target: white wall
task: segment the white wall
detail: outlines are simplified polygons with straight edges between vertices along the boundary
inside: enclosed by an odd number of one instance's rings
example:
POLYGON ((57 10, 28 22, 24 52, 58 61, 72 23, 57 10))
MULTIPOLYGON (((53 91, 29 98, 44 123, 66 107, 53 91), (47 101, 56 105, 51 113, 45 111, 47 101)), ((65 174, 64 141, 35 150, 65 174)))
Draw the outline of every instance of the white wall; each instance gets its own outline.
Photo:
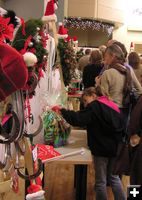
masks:
POLYGON ((36 0, 38 1, 34 0, 5 0, 3 4, 4 8, 7 9, 14 10, 18 17, 21 17, 25 19, 26 20, 30 19, 31 18, 41 18, 43 16, 43 12, 44 6, 43 0, 36 0))
POLYGON ((115 30, 113 35, 113 39, 119 40, 120 41, 126 45, 128 52, 130 49, 130 43, 133 42, 135 43, 133 44, 142 44, 142 25, 141 20, 142 22, 142 16, 141 12, 142 8, 142 0, 125 0, 123 4, 122 3, 124 10, 125 18, 124 23, 121 27, 115 30), (129 32, 127 29, 128 26, 129 32))
POLYGON ((130 46, 131 42, 134 42, 134 44, 142 44, 142 31, 128 31, 127 29, 127 25, 122 25, 122 26, 114 30, 113 37, 113 39, 115 39, 125 44, 126 47, 129 53, 130 50, 130 46))

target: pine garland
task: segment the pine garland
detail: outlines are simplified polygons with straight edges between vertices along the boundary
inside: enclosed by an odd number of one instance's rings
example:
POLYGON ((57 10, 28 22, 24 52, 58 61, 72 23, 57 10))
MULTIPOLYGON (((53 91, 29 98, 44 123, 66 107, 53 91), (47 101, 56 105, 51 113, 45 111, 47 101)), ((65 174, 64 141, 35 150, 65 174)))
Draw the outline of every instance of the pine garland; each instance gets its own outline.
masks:
POLYGON ((12 46, 17 50, 23 55, 28 52, 30 52, 34 54, 37 58, 37 63, 34 64, 34 67, 32 64, 31 66, 27 65, 29 74, 26 86, 25 85, 24 91, 28 91, 29 92, 29 96, 32 97, 35 93, 35 89, 37 85, 38 82, 43 75, 42 70, 45 70, 45 68, 47 60, 47 53, 46 48, 45 50, 47 37, 44 33, 43 30, 43 22, 39 19, 30 19, 25 23, 24 27, 22 26, 19 28, 13 41, 12 46))
MULTIPOLYGON (((14 40, 12 44, 12 46, 18 50, 19 51, 23 49, 26 41, 29 36, 32 36, 32 38, 31 42, 33 43, 31 47, 29 46, 28 45, 27 51, 33 50, 33 48, 35 52, 34 52, 37 57, 38 61, 37 66, 43 63, 44 57, 45 56, 47 55, 47 52, 42 43, 42 41, 37 38, 41 36, 37 34, 39 30, 42 30, 43 26, 43 22, 39 19, 29 19, 25 24, 25 29, 26 35, 23 35, 22 32, 22 27, 21 25, 17 32, 14 40)), ((38 69, 36 69, 37 74, 38 73, 38 69)))

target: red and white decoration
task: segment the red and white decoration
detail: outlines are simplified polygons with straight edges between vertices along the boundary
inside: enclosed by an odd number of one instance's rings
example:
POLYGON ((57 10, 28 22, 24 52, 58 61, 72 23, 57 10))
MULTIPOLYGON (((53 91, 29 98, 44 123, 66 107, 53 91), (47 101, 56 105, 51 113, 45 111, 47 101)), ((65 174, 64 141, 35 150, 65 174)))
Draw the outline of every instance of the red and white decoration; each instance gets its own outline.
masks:
POLYGON ((47 22, 51 21, 55 21, 56 22, 57 21, 57 17, 55 13, 55 5, 53 4, 55 4, 54 0, 48 0, 47 3, 47 4, 44 15, 42 18, 42 21, 47 22))
POLYGON ((68 31, 64 26, 62 22, 59 22, 58 34, 58 38, 67 38, 68 36, 68 31))

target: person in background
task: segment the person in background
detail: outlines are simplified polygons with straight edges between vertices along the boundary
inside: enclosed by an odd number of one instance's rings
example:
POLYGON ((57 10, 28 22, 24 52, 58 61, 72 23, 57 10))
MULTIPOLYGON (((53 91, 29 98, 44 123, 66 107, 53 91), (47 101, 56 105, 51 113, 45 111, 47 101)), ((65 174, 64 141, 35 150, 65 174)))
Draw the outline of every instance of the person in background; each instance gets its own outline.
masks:
POLYGON ((100 52, 102 53, 103 59, 104 61, 104 57, 105 51, 107 47, 104 45, 100 45, 99 48, 100 52))
POLYGON ((69 123, 74 126, 78 126, 82 127, 86 126, 87 130, 88 140, 88 145, 94 157, 95 177, 95 186, 96 200, 107 200, 107 193, 106 184, 108 179, 113 191, 114 197, 115 200, 126 200, 122 185, 119 176, 112 174, 114 160, 116 155, 119 140, 121 140, 123 128, 123 124, 122 120, 118 106, 109 99, 102 90, 99 86, 95 88, 92 87, 85 89, 82 96, 83 101, 85 105, 85 109, 81 111, 77 111, 77 112, 64 109, 65 108, 60 108, 56 106, 52 108, 55 112, 60 113, 66 120, 69 123))
POLYGON ((86 49, 85 51, 85 55, 80 58, 79 61, 79 65, 78 69, 83 72, 85 66, 89 64, 90 55, 91 53, 91 49, 86 49))
POLYGON ((92 87, 95 86, 95 79, 100 73, 103 67, 103 61, 102 63, 103 59, 102 54, 99 50, 94 50, 91 52, 90 59, 90 64, 89 64, 86 66, 85 67, 83 73, 82 81, 84 86, 84 88, 92 87))
POLYGON ((108 39, 107 46, 107 47, 111 45, 115 42, 116 42, 118 41, 114 39, 110 39, 109 41, 108 39))
POLYGON ((130 179, 130 184, 133 185, 142 185, 142 96, 141 96, 138 101, 133 110, 130 117, 129 130, 130 128, 130 136, 131 154, 131 162, 130 179))
POLYGON ((137 52, 131 52, 128 56, 128 64, 132 67, 137 78, 141 85, 142 85, 142 67, 140 63, 141 61, 139 56, 137 52))
POLYGON ((97 80, 96 78, 96 83, 101 85, 109 94, 112 99, 119 107, 122 113, 125 123, 127 123, 128 116, 129 112, 129 107, 125 107, 123 104, 123 102, 126 90, 128 89, 132 81, 133 86, 136 90, 137 95, 141 95, 142 93, 142 88, 133 71, 133 69, 131 69, 131 67, 125 64, 126 56, 127 51, 124 51, 120 46, 119 41, 117 44, 116 42, 111 45, 107 47, 105 54, 105 62, 107 66, 108 64, 108 69, 103 72, 101 76, 97 80))

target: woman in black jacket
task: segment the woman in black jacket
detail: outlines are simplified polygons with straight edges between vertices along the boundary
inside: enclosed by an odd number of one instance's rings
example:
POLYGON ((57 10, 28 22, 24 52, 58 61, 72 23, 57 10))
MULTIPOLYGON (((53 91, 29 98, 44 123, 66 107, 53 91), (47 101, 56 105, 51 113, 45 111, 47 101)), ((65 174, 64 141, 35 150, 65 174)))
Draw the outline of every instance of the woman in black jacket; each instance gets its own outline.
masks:
POLYGON ((91 52, 90 59, 90 64, 88 64, 88 65, 84 67, 83 74, 82 83, 83 81, 84 87, 85 89, 89 87, 94 87, 95 85, 95 79, 100 73, 103 67, 104 66, 103 61, 102 53, 98 50, 95 50, 91 52))
POLYGON ((82 97, 85 105, 87 105, 85 109, 81 111, 77 111, 77 112, 64 109, 57 110, 66 120, 69 123, 74 126, 86 126, 87 128, 88 141, 88 145, 94 157, 95 165, 95 180, 96 200, 107 200, 106 183, 107 178, 110 183, 113 191, 115 200, 125 200, 125 197, 121 182, 118 176, 112 174, 113 166, 114 159, 116 155, 118 143, 122 136, 123 129, 123 125, 120 114, 120 111, 116 104, 111 101, 105 96, 102 95, 102 91, 98 88, 91 87, 85 90, 82 97))

